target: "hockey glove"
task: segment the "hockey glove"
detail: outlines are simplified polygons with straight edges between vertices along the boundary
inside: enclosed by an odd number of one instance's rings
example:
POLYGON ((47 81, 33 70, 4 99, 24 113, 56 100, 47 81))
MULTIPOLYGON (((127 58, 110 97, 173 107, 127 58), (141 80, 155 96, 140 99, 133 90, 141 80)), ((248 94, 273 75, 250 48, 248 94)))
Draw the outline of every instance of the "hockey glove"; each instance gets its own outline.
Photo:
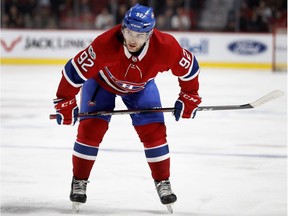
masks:
POLYGON ((201 102, 201 97, 197 96, 199 95, 194 95, 186 93, 185 93, 182 91, 181 91, 178 99, 175 103, 174 108, 175 109, 174 112, 175 120, 177 121, 181 118, 179 117, 186 118, 194 118, 196 114, 198 106, 201 102))
POLYGON ((56 110, 56 120, 59 125, 73 125, 76 123, 79 110, 75 98, 71 99, 54 99, 53 101, 55 105, 54 107, 56 110))

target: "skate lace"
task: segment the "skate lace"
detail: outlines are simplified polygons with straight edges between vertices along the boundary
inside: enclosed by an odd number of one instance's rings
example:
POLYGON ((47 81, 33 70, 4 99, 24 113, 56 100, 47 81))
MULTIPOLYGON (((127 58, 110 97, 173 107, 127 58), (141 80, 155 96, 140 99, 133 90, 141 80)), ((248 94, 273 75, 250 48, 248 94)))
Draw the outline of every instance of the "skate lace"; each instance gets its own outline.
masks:
POLYGON ((74 180, 73 185, 73 193, 80 194, 86 194, 86 190, 87 184, 90 182, 86 180, 74 180))
POLYGON ((165 196, 170 195, 172 194, 170 182, 168 180, 164 180, 156 183, 156 188, 159 195, 161 197, 165 196))

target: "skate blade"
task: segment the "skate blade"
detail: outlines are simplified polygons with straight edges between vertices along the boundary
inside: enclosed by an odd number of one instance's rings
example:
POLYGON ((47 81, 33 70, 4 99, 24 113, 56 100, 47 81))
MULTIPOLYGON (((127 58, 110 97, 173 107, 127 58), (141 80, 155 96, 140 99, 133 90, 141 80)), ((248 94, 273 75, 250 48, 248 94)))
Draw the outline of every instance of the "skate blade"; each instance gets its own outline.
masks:
POLYGON ((172 204, 167 204, 166 207, 169 213, 172 214, 173 214, 173 211, 172 204))
POLYGON ((82 203, 78 202, 72 202, 72 210, 77 213, 79 212, 80 208, 80 207, 82 203))

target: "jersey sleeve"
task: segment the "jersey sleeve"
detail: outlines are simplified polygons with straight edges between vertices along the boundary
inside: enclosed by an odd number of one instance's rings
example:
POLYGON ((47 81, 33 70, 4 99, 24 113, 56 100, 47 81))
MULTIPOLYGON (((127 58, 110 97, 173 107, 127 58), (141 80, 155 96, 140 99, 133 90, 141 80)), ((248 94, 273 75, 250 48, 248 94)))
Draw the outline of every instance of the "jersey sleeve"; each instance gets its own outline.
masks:
POLYGON ((195 56, 193 56, 191 64, 188 71, 184 76, 180 76, 178 77, 179 85, 180 86, 182 91, 188 93, 196 95, 198 95, 199 85, 199 81, 198 81, 200 70, 200 68, 197 60, 195 56))
POLYGON ((75 96, 79 91, 83 83, 87 80, 93 77, 99 71, 101 66, 101 62, 103 62, 102 56, 102 49, 99 44, 97 37, 87 48, 81 51, 73 58, 68 61, 64 67, 62 71, 62 76, 56 95, 59 98, 70 98, 75 96))
POLYGON ((178 77, 179 85, 181 87, 181 91, 192 94, 194 94, 198 95, 199 84, 198 80, 198 76, 200 72, 200 68, 197 60, 195 56, 190 52, 179 45, 178 42, 174 42, 173 53, 170 57, 170 62, 172 63, 171 68, 173 74, 178 77))

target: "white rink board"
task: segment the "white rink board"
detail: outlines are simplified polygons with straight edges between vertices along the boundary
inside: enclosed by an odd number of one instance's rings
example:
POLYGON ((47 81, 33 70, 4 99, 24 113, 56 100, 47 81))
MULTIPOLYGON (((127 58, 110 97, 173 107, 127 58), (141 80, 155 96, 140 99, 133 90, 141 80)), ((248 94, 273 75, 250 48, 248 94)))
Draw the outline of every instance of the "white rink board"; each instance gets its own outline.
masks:
POLYGON ((61 59, 68 59, 74 56, 81 50, 87 47, 100 32, 84 31, 83 32, 77 31, 39 30, 2 30, 2 39, 6 45, 8 47, 1 50, 2 58, 35 58, 39 59, 44 58, 52 59, 56 58, 61 59))
MULTIPOLYGON (((195 54, 200 62, 202 66, 219 67, 230 67, 235 68, 240 67, 270 69, 272 68, 272 53, 273 51, 272 34, 259 34, 211 33, 187 32, 182 33, 176 32, 170 32, 182 46, 195 54)), ((30 30, 2 30, 1 58, 4 64, 33 64, 59 64, 59 60, 64 63, 75 55, 81 50, 87 47, 99 34, 103 33, 103 31, 80 31, 72 30, 68 31, 30 30)))

